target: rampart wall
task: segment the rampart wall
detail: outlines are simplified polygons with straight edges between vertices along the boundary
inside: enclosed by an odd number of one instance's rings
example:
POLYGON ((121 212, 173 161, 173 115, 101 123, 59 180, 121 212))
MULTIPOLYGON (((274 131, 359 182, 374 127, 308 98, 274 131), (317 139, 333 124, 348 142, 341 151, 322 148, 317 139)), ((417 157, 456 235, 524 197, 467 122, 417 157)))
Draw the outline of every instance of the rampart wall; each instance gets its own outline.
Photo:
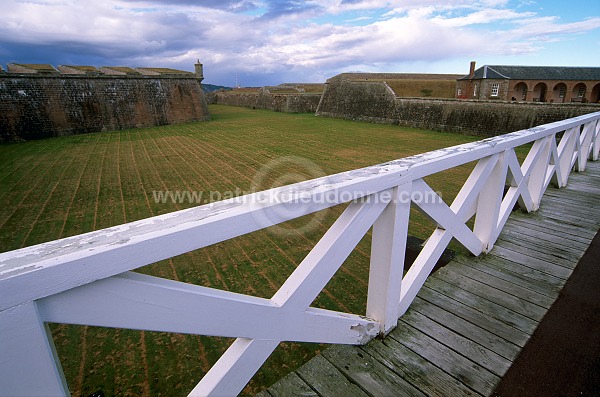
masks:
POLYGON ((210 119, 207 103, 199 80, 193 77, 128 76, 101 75, 97 76, 56 74, 48 75, 9 73, 0 73, 0 142, 5 141, 24 140, 63 135, 169 124, 210 119))
POLYGON ((333 117, 372 122, 395 124, 412 127, 485 136, 493 136, 585 114, 600 111, 600 105, 571 103, 565 104, 506 102, 502 101, 479 101, 448 99, 398 98, 385 82, 363 81, 349 81, 338 76, 328 80, 316 114, 320 116, 333 117))
POLYGON ((262 88, 256 93, 233 93, 229 91, 211 93, 209 97, 209 102, 211 103, 260 109, 289 113, 315 113, 321 98, 321 94, 309 94, 305 93, 291 94, 279 94, 270 92, 268 89, 262 88))

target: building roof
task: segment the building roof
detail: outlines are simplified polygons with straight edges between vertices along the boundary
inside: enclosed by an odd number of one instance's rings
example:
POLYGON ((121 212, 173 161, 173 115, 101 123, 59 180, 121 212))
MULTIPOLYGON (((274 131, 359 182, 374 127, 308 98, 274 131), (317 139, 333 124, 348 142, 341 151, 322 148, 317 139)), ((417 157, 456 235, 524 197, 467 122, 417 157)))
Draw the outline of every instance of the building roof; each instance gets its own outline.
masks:
POLYGON ((600 67, 571 67, 549 66, 518 66, 496 65, 485 65, 476 69, 472 78, 467 75, 458 80, 481 79, 501 79, 524 80, 600 80, 600 67))

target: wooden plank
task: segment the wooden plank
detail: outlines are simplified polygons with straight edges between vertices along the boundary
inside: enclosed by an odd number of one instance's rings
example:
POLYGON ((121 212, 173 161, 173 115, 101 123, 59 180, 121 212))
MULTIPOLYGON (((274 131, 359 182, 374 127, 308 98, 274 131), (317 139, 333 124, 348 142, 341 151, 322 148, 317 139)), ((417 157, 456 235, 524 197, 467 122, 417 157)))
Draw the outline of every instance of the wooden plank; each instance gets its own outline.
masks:
POLYGON ((295 372, 291 372, 271 387, 268 391, 273 397, 303 397, 318 396, 318 394, 298 376, 295 372))
POLYGON ((555 200, 547 200, 542 203, 540 208, 560 214, 564 213, 584 220, 586 224, 597 224, 600 217, 600 210, 593 207, 597 203, 592 203, 582 204, 575 201, 563 202, 555 200))
POLYGON ((577 205, 595 204, 599 202, 598 194, 589 193, 585 192, 569 192, 570 194, 566 195, 556 192, 552 190, 548 190, 545 194, 546 199, 550 200, 554 202, 559 202, 567 204, 571 204, 575 203, 577 205))
MULTIPOLYGON (((461 382, 428 361, 392 338, 387 338, 383 341, 379 340, 374 340, 362 348, 366 352, 391 369, 419 389, 428 396, 436 397, 459 396, 481 396, 466 386, 461 382)), ((336 394, 340 396, 344 394, 336 394)))
POLYGON ((492 255, 487 255, 485 263, 488 267, 495 267, 502 271, 515 273, 528 280, 534 280, 552 286, 552 291, 560 292, 566 281, 566 279, 549 274, 516 262, 511 261, 507 259, 492 255))
POLYGON ((391 397, 426 396, 397 374, 358 347, 346 345, 335 345, 325 350, 322 355, 350 380, 360 386, 368 394, 374 396, 391 397))
POLYGON ((588 184, 582 181, 574 180, 569 180, 568 184, 567 185, 568 187, 577 191, 581 191, 586 192, 593 194, 600 194, 600 188, 591 184, 588 184))
POLYGON ((307 363, 297 370, 296 372, 306 384, 316 391, 318 395, 325 397, 333 397, 342 395, 349 397, 367 397, 368 395, 359 387, 355 384, 350 382, 340 371, 321 355, 317 355, 307 363))
POLYGON ((489 395, 493 390, 499 380, 499 377, 432 338, 404 322, 399 320, 397 327, 388 336, 392 338, 462 382, 464 384, 480 394, 489 395))
POLYGON ((573 215, 568 213, 568 209, 562 208, 562 210, 553 207, 551 208, 547 208, 542 206, 537 210, 538 214, 544 217, 556 220, 569 225, 574 226, 577 228, 593 231, 597 231, 597 226, 596 222, 592 222, 584 216, 573 215))
POLYGON ((574 251, 585 251, 589 244, 570 238, 566 239, 564 234, 560 236, 551 233, 542 226, 537 226, 541 229, 545 229, 544 231, 538 230, 538 228, 532 226, 526 227, 516 222, 510 222, 505 225, 502 233, 508 233, 514 236, 514 238, 525 238, 522 236, 527 236, 528 239, 535 239, 549 243, 561 248, 571 249, 574 251))
MULTIPOLYGON (((517 346, 522 347, 529 338, 529 334, 516 328, 511 325, 486 314, 436 291, 425 286, 420 292, 417 299, 413 303, 416 309, 426 315, 441 310, 448 312, 449 315, 455 316, 461 319, 466 325, 472 324, 517 346), (429 306, 421 305, 421 301, 429 303, 429 306), (428 309, 423 311, 421 307, 428 309)), ((496 351, 500 354, 506 354, 510 357, 511 353, 496 351)), ((450 326, 450 322, 446 321, 445 325, 450 326)))
POLYGON ((509 260, 513 262, 521 264, 546 273, 566 280, 572 272, 571 269, 551 263, 517 252, 505 248, 501 246, 495 246, 488 255, 491 255, 509 260))
POLYGON ((495 303, 487 299, 449 283, 437 277, 437 273, 429 277, 425 285, 434 290, 466 305, 500 322, 517 329, 527 334, 531 335, 537 326, 538 322, 495 303))
MULTIPOLYGON (((513 362, 521 349, 515 344, 511 343, 487 330, 468 321, 432 303, 417 297, 411 306, 410 310, 415 311, 424 315, 447 328, 471 340, 513 362)), ((486 317, 482 314, 478 313, 478 317, 486 317)))
POLYGON ((498 241, 504 242, 523 247, 525 249, 547 254, 569 261, 574 261, 576 264, 586 250, 573 246, 569 247, 565 246, 559 246, 550 242, 524 235, 520 235, 511 231, 506 231, 499 237, 498 241))
POLYGON ((466 277, 450 267, 446 266, 436 273, 436 277, 441 278, 446 281, 483 298, 493 302, 533 320, 539 322, 547 310, 539 306, 522 300, 510 294, 472 279, 466 277))
POLYGON ((521 245, 505 240, 501 240, 497 242, 497 246, 516 252, 520 253, 524 255, 551 263, 560 266, 570 269, 573 269, 577 265, 578 259, 571 258, 567 259, 553 255, 550 253, 546 253, 521 245))
POLYGON ((510 224, 525 228, 529 228, 547 233, 564 239, 568 241, 576 241, 588 245, 595 234, 593 231, 583 230, 576 227, 562 224, 555 220, 534 215, 529 216, 522 214, 516 213, 512 215, 510 224))
POLYGON ((476 260, 459 256, 454 261, 507 281, 520 286, 537 292, 555 300, 558 296, 564 282, 565 281, 540 272, 535 274, 544 281, 530 277, 523 272, 531 273, 535 270, 505 260, 505 265, 498 263, 501 259, 489 256, 484 260, 476 260), (548 280, 555 282, 552 285, 548 280))
POLYGON ((408 324, 434 339, 464 356, 482 367, 499 376, 503 375, 511 365, 511 361, 464 336, 454 332, 426 316, 414 310, 410 310, 399 319, 408 324))
POLYGON ((494 275, 480 271, 474 267, 464 265, 457 263, 451 268, 456 272, 474 280, 478 281, 491 287, 505 292, 522 300, 529 302, 547 309, 548 310, 555 300, 534 290, 526 288, 505 280, 494 275))

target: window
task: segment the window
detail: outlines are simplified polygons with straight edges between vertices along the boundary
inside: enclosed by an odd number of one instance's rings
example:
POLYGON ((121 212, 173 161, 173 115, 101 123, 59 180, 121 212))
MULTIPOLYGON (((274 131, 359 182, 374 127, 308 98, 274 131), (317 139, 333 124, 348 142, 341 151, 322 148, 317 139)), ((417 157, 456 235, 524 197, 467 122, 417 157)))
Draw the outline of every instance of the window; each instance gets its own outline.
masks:
POLYGON ((461 88, 458 88, 457 91, 457 96, 461 97, 460 96, 462 95, 462 91, 461 88))
POLYGON ((497 97, 499 93, 499 83, 493 83, 492 85, 491 92, 491 96, 493 97, 497 97))
POLYGON ((477 97, 477 93, 478 87, 476 83, 474 86, 473 96, 476 97, 477 97))
POLYGON ((585 93, 585 86, 581 86, 578 88, 577 97, 579 98, 583 98, 585 93))
POLYGON ((566 93, 566 85, 565 87, 564 85, 560 87, 559 94, 559 98, 564 98, 566 93))

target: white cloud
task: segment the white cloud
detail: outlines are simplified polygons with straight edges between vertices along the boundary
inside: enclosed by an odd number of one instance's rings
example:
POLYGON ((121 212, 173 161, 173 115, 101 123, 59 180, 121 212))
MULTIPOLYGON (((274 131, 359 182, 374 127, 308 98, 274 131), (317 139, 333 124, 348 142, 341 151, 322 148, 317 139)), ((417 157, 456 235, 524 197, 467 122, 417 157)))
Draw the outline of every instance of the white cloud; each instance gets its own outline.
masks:
POLYGON ((266 1, 213 0, 198 2, 189 0, 163 1, 156 0, 54 1, 22 2, 14 0, 4 0, 3 5, 3 22, 0 26, 0 53, 14 61, 26 62, 31 51, 53 55, 45 62, 57 64, 66 59, 89 59, 106 64, 151 65, 177 67, 190 70, 197 57, 205 64, 207 81, 217 80, 238 72, 255 76, 299 80, 306 77, 329 76, 338 71, 359 68, 366 70, 392 69, 405 62, 433 61, 453 58, 481 56, 486 54, 503 55, 525 54, 537 51, 542 43, 600 28, 600 17, 562 24, 559 17, 507 8, 510 3, 505 0, 366 0, 350 1, 330 0, 301 2, 297 1, 266 1))

